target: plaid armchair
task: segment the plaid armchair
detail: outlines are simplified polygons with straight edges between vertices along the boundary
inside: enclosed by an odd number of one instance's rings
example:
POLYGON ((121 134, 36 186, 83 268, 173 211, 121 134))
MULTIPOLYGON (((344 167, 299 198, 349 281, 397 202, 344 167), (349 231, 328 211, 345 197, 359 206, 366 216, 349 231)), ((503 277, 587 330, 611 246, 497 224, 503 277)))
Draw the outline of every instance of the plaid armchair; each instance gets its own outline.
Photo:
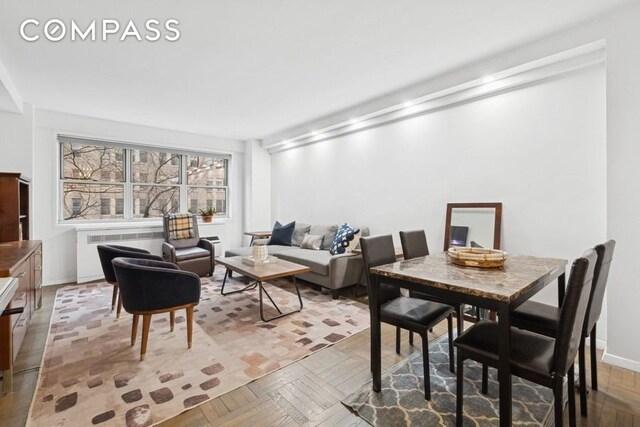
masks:
POLYGON ((164 240, 162 251, 164 260, 176 264, 183 270, 190 271, 200 276, 213 275, 215 264, 215 250, 213 245, 209 240, 199 238, 198 224, 196 216, 191 214, 166 214, 163 220, 164 240))

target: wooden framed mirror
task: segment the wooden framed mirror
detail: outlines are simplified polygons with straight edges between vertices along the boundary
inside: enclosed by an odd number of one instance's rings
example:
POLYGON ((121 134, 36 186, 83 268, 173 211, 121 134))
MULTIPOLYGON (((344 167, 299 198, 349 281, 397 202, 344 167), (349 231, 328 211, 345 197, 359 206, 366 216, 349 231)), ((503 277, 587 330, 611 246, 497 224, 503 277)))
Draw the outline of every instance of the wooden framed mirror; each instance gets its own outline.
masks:
MULTIPOLYGON (((502 202, 482 202, 480 203, 448 203, 447 207, 445 227, 444 250, 446 251, 453 246, 467 246, 500 249, 501 243, 501 224, 502 202)), ((479 319, 488 318, 495 320, 495 313, 488 310, 472 306, 465 306, 464 316, 465 320, 474 322, 479 319)))
POLYGON ((467 246, 500 249, 501 235, 501 226, 502 202, 482 202, 480 203, 448 203, 447 207, 445 227, 444 250, 448 250, 452 246, 467 246))

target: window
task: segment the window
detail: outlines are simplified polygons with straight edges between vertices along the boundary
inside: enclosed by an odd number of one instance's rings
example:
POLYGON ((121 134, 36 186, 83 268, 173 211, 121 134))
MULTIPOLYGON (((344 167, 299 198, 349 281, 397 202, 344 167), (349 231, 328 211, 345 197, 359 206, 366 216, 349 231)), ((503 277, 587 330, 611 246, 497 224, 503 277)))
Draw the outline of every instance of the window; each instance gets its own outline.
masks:
POLYGON ((189 211, 195 213, 200 209, 215 207, 217 216, 228 216, 228 177, 229 158, 222 155, 184 153, 146 147, 141 148, 63 136, 59 136, 60 148, 60 163, 61 213, 63 221, 152 218, 161 217, 170 212, 189 211), (181 201, 188 201, 187 206, 181 206, 181 201))
POLYGON ((100 199, 101 203, 101 215, 104 216, 109 216, 111 213, 111 199, 109 198, 102 198, 100 199))
POLYGON ((193 212, 210 207, 215 207, 216 215, 227 216, 228 172, 228 160, 206 155, 187 155, 187 187, 188 197, 192 202, 191 211, 193 212), (197 206, 193 207, 193 200, 197 200, 197 206))

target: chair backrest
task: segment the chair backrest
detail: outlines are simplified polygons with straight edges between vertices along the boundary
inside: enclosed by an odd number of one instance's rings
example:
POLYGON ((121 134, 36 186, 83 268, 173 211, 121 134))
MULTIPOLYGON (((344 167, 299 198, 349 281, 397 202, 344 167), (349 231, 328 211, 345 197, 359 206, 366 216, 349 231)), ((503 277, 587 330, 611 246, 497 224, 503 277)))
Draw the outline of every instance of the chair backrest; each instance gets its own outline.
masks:
POLYGON ((584 326, 583 333, 585 337, 593 328, 596 323, 599 319, 602 309, 604 295, 608 279, 610 267, 616 243, 613 239, 599 245, 594 248, 598 256, 594 271, 594 278, 587 310, 587 315, 584 326))
POLYGON ((587 309, 597 256, 596 250, 590 249, 583 253, 582 257, 575 260, 572 266, 565 297, 561 308, 559 324, 556 338, 554 360, 554 370, 561 375, 565 374, 573 363, 578 350, 587 309))
MULTIPOLYGON (((381 236, 363 237, 360 240, 360 245, 367 279, 370 287, 371 279, 370 268, 386 264, 392 263, 396 261, 393 239, 391 235, 379 235, 381 236)), ((388 285, 381 283, 379 295, 381 304, 401 295, 399 287, 388 285)))
POLYGON ((429 250, 425 230, 413 230, 411 231, 400 231, 400 237, 403 254, 405 260, 429 255, 429 250))
POLYGON ((175 264, 159 260, 141 259, 119 257, 113 260, 113 264, 122 298, 123 306, 127 312, 160 310, 176 306, 198 302, 200 297, 200 279, 196 274, 181 270, 175 264))
POLYGON ((164 240, 176 248, 185 248, 197 246, 199 239, 199 233, 197 219, 196 215, 192 215, 193 231, 193 237, 186 239, 172 239, 169 230, 169 220, 172 214, 166 214, 163 218, 163 224, 164 240))
POLYGON ((112 260, 118 257, 124 257, 157 260, 162 260, 162 257, 150 254, 150 252, 143 249, 118 245, 98 245, 97 248, 105 280, 110 283, 117 283, 117 281, 113 267, 112 260))

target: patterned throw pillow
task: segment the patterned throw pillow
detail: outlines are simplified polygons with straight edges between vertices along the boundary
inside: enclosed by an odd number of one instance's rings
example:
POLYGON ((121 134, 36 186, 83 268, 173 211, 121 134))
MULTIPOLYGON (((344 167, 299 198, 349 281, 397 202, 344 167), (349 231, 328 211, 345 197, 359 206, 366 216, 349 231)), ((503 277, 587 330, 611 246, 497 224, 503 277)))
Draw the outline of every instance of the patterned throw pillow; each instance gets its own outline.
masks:
POLYGON ((341 254, 345 253, 346 250, 354 239, 355 235, 361 231, 359 229, 355 229, 346 223, 340 226, 333 241, 330 246, 329 250, 332 255, 341 254))
POLYGON ((300 246, 303 249, 307 249, 320 250, 322 245, 323 239, 323 235, 313 235, 306 233, 304 237, 300 246))

